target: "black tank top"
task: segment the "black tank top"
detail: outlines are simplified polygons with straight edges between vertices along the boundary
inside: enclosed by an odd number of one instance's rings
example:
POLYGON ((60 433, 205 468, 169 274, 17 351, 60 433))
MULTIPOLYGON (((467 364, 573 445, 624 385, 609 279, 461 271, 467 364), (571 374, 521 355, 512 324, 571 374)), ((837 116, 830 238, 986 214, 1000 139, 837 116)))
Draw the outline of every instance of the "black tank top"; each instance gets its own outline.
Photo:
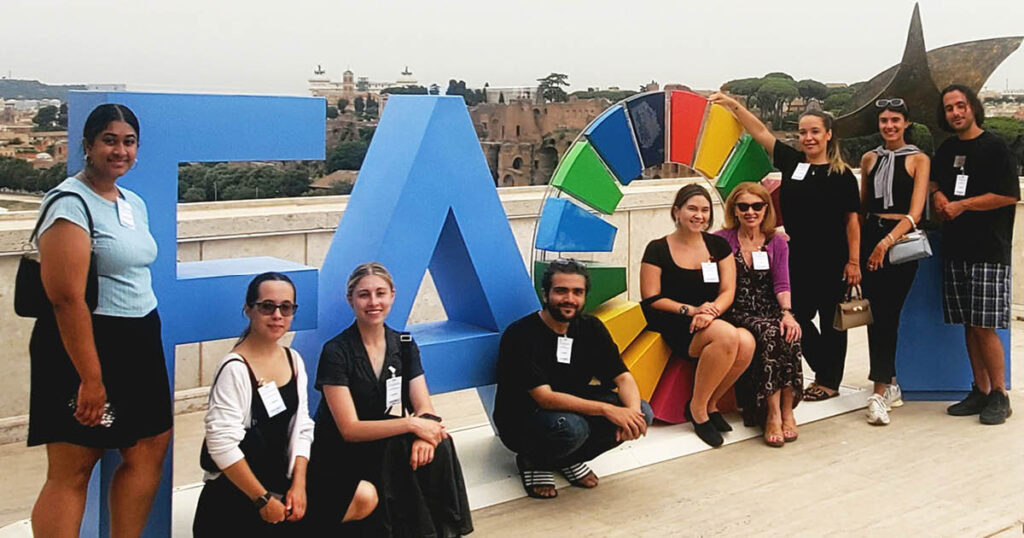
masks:
POLYGON ((884 198, 875 198, 874 179, 879 166, 877 160, 875 165, 863 181, 867 183, 868 200, 864 209, 868 213, 888 213, 905 214, 909 213, 911 200, 914 184, 914 179, 906 170, 906 155, 896 157, 894 161, 894 170, 892 191, 893 195, 893 206, 884 209, 884 198))

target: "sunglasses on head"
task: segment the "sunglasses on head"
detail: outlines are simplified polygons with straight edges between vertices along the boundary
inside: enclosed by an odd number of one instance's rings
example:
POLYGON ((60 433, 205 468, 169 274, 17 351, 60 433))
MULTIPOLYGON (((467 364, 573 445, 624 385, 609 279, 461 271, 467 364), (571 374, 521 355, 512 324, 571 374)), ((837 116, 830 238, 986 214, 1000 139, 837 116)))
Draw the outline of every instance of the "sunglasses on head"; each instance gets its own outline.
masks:
POLYGON ((875 102, 875 106, 878 108, 895 107, 903 107, 905 104, 904 100, 900 98, 894 98, 890 99, 880 99, 875 102))
POLYGON ((764 209, 766 205, 766 202, 761 201, 753 203, 737 202, 735 207, 741 212, 745 212, 752 208, 756 211, 760 211, 764 209))
POLYGON ((272 315, 276 310, 280 309, 281 315, 285 317, 290 317, 294 315, 298 308, 298 305, 293 303, 287 302, 278 304, 268 300, 255 303, 249 306, 256 308, 259 313, 265 315, 272 315))

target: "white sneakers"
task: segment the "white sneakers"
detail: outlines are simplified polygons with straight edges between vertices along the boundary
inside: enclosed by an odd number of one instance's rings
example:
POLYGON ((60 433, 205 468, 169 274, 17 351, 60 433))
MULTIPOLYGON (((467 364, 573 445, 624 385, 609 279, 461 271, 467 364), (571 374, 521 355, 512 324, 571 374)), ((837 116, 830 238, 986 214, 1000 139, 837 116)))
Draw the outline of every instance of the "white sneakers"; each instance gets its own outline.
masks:
POLYGON ((867 414, 867 422, 872 425, 888 425, 890 421, 888 414, 889 409, 885 401, 884 396, 876 394, 872 394, 868 399, 867 414))
POLYGON ((904 404, 901 390, 898 384, 889 384, 885 390, 882 397, 889 410, 900 407, 904 404))

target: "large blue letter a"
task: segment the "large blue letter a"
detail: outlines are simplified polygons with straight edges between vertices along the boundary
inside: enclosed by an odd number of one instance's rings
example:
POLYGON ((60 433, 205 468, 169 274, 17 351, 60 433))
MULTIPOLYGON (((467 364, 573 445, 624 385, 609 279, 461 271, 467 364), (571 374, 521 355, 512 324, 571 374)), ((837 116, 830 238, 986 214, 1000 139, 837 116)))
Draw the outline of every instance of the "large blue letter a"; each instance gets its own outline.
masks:
MULTIPOLYGON (((448 319, 409 327, 419 345, 429 386, 435 393, 493 384, 500 332, 513 321, 537 309, 537 299, 492 180, 464 102, 460 97, 394 96, 389 99, 359 175, 358 180, 320 272, 318 329, 298 333, 293 344, 306 358, 310 376, 314 376, 322 344, 347 327, 355 319, 345 297, 346 277, 357 264, 377 260, 389 268, 395 279, 397 297, 387 322, 395 329, 404 330, 423 276, 429 267, 448 319)), ((319 394, 310 389, 311 407, 319 400, 319 394)))

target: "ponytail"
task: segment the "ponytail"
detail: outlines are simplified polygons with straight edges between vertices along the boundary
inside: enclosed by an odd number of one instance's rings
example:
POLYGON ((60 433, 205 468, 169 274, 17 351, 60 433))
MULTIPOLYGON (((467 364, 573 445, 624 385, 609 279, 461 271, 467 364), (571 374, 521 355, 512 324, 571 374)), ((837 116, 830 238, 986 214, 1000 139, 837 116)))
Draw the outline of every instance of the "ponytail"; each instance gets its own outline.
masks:
POLYGON ((826 153, 829 163, 829 173, 837 174, 845 172, 849 168, 842 157, 839 140, 835 136, 833 129, 834 119, 832 115, 826 112, 818 110, 810 110, 801 114, 800 118, 807 116, 813 116, 821 119, 827 132, 833 132, 833 137, 827 142, 826 153))

